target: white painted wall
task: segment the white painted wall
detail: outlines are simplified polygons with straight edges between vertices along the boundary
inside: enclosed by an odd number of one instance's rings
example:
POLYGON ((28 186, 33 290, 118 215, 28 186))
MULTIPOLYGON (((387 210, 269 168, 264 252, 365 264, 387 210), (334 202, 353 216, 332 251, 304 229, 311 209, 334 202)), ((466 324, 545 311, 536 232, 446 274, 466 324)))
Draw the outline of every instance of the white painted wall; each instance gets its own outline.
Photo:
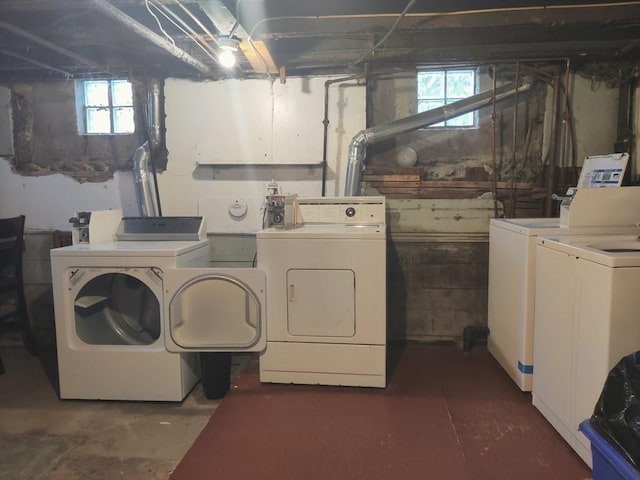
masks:
MULTIPOLYGON (((167 122, 168 169, 158 177, 164 215, 205 215, 210 232, 245 233, 255 232, 262 223, 261 207, 268 183, 274 178, 286 193, 297 193, 304 196, 320 196, 324 106, 324 82, 330 77, 308 79, 290 77, 285 85, 265 80, 234 80, 200 83, 174 79, 167 80, 165 91, 167 122), (249 207, 246 217, 235 221, 228 215, 228 205, 237 199, 244 199, 249 207), (237 164, 231 167, 219 164, 228 162, 237 164), (200 165, 214 161, 215 166, 200 165)), ((102 183, 80 183, 63 175, 25 177, 12 172, 9 157, 0 158, 0 216, 5 217, 26 214, 28 230, 69 229, 68 219, 77 211, 121 208, 125 215, 138 215, 132 177, 129 172, 118 172, 113 179, 102 183)), ((356 133, 365 127, 365 87, 351 83, 331 85, 330 90, 327 196, 341 195, 344 187, 348 144, 356 133)), ((0 88, 0 115, 9 120, 0 122, 0 138, 10 143, 0 155, 10 153, 11 131, 7 88, 0 88)))
MULTIPOLYGON (((158 178, 164 215, 205 215, 209 232, 248 233, 261 229, 263 213, 262 208, 269 183, 274 179, 285 193, 296 193, 302 196, 321 196, 324 102, 324 83, 329 77, 290 78, 285 85, 268 80, 229 80, 218 82, 195 82, 173 78, 165 83, 167 144, 169 155, 168 169, 158 178), (236 201, 246 202, 248 209, 245 217, 239 219, 229 216, 228 207, 236 201)), ((341 195, 344 191, 348 145, 353 137, 365 127, 365 87, 354 82, 346 82, 330 86, 329 103, 328 168, 326 196, 341 195)))
MULTIPOLYGON (((572 121, 575 126, 576 140, 576 165, 581 167, 586 156, 614 153, 614 145, 617 135, 617 115, 619 90, 615 88, 610 88, 601 82, 593 85, 591 80, 577 75, 570 75, 570 96, 572 121)), ((544 123, 543 158, 548 161, 551 138, 552 114, 554 90, 548 87, 546 101, 546 113, 544 123)), ((567 129, 566 138, 566 148, 567 162, 571 162, 571 142, 569 129, 567 129)), ((561 89, 559 99, 561 109, 558 119, 558 133, 562 127, 562 119, 564 94, 561 89)), ((557 161, 560 162, 560 134, 558 134, 557 161)))
POLYGON ((84 211, 114 209, 122 209, 125 215, 138 215, 131 173, 123 172, 116 173, 115 178, 103 183, 79 183, 71 178, 60 174, 36 177, 26 177, 13 173, 8 159, 0 157, 0 217, 12 217, 22 214, 26 216, 26 229, 31 231, 46 230, 70 230, 69 218, 77 211, 84 211))
MULTIPOLYGON (((267 80, 233 80, 199 83, 175 79, 168 79, 165 87, 167 140, 169 152, 168 169, 158 177, 164 215, 206 215, 210 232, 251 233, 260 227, 262 219, 261 207, 268 183, 274 178, 285 193, 297 193, 303 196, 319 196, 321 192, 321 166, 324 107, 324 83, 328 76, 308 79, 290 77, 285 85, 267 80), (228 206, 240 198, 248 203, 247 216, 236 221, 228 215, 228 206)), ((103 183, 80 183, 63 175, 26 177, 12 173, 8 155, 13 151, 8 89, 0 87, 0 217, 26 214, 28 230, 69 229, 68 219, 75 211, 120 208, 128 215, 138 215, 130 172, 118 172, 113 179, 103 183)), ((354 135, 365 127, 365 87, 352 82, 332 85, 330 89, 327 196, 342 195, 345 180, 348 145, 354 135)), ((612 152, 615 135, 618 91, 601 86, 594 91, 589 80, 576 76, 572 82, 573 113, 578 141, 578 162, 588 155, 612 152)))
POLYGON ((572 111, 577 140, 576 157, 578 165, 582 165, 585 156, 614 153, 614 145, 617 135, 617 117, 619 88, 608 88, 604 82, 599 82, 593 86, 591 80, 574 74, 571 84, 572 111))
POLYGON ((26 229, 30 231, 61 230, 70 230, 69 218, 77 211, 114 209, 122 209, 126 215, 137 215, 137 207, 133 185, 132 175, 128 172, 118 172, 113 179, 103 183, 80 183, 69 177, 60 174, 29 177, 15 174, 12 169, 10 160, 13 152, 13 133, 10 104, 10 90, 0 86, 0 218, 13 217, 22 214, 26 216, 26 229))

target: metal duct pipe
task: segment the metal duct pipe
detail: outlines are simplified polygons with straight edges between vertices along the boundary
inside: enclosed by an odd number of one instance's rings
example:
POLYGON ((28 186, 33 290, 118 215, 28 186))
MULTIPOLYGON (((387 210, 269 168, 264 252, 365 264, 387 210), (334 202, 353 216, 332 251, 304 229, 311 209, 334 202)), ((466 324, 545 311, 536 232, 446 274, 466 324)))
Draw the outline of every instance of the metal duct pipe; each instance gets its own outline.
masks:
POLYGON ((513 83, 495 89, 495 97, 492 89, 444 106, 401 119, 372 127, 361 131, 353 138, 349 146, 347 172, 344 196, 354 196, 359 194, 366 150, 366 146, 376 142, 388 139, 403 133, 432 125, 478 109, 488 105, 508 98, 518 92, 528 91, 532 85, 531 80, 527 78, 519 85, 513 83))
POLYGON ((158 152, 165 145, 164 136, 165 131, 164 124, 164 117, 163 84, 162 79, 156 78, 151 78, 147 83, 147 128, 150 146, 150 151, 154 153, 158 152))
POLYGON ((140 23, 109 3, 107 0, 89 0, 90 3, 104 14, 128 27, 136 33, 167 52, 201 72, 207 74, 211 73, 209 67, 183 50, 175 46, 168 40, 158 35, 147 27, 140 23))
POLYGON ((157 78, 151 78, 147 83, 147 127, 146 131, 147 137, 148 147, 150 154, 150 164, 153 186, 153 190, 155 193, 155 211, 158 217, 162 215, 156 169, 157 161, 160 156, 166 160, 164 112, 164 93, 162 80, 157 78))
POLYGON ((133 173, 136 196, 138 202, 139 216, 157 216, 159 215, 155 200, 155 191, 154 184, 151 177, 151 158, 149 146, 149 142, 145 142, 144 144, 137 148, 133 156, 133 173))
POLYGON ((148 140, 137 148, 133 156, 133 175, 139 214, 143 216, 161 216, 161 210, 154 158, 165 154, 163 84, 160 78, 152 78, 146 82, 147 96, 145 132, 148 140))

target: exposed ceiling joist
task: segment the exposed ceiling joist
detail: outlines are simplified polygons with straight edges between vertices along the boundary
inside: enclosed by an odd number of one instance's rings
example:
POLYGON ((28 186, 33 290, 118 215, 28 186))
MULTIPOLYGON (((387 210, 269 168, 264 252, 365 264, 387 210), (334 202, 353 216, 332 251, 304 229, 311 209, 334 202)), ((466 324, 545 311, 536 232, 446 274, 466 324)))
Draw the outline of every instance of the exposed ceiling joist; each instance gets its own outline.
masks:
MULTIPOLYGON (((108 67, 100 64, 94 61, 65 48, 59 46, 27 31, 3 21, 0 20, 0 28, 22 37, 36 44, 41 45, 64 56, 68 57, 99 72, 108 73, 109 71, 108 67)), ((31 60, 32 63, 38 62, 35 60, 31 60)))
POLYGON ((241 39, 240 48, 251 67, 256 73, 277 74, 278 70, 268 49, 266 44, 261 40, 253 40, 236 18, 224 4, 221 0, 207 0, 200 3, 204 12, 212 21, 221 36, 234 37, 241 39))
POLYGON ((16 29, 0 28, 0 81, 29 78, 59 78, 57 69, 83 77, 107 68, 115 75, 143 75, 209 78, 275 76, 286 70, 288 76, 365 71, 435 64, 542 59, 572 58, 572 66, 584 62, 636 62, 640 55, 640 1, 572 0, 556 1, 522 0, 414 0, 327 0, 312 2, 296 0, 67 0, 1 0, 0 19, 16 29), (230 35, 240 41, 239 68, 225 71, 217 59, 218 40, 230 35), (52 50, 51 45, 75 54, 76 58, 52 50), (381 47, 367 55, 378 42, 381 47), (405 16, 399 15, 409 5, 405 16))
POLYGON ((212 73, 209 67, 165 38, 160 36, 139 22, 129 16, 105 0, 87 0, 91 5, 102 13, 132 30, 143 38, 149 41, 200 72, 208 75, 212 73))

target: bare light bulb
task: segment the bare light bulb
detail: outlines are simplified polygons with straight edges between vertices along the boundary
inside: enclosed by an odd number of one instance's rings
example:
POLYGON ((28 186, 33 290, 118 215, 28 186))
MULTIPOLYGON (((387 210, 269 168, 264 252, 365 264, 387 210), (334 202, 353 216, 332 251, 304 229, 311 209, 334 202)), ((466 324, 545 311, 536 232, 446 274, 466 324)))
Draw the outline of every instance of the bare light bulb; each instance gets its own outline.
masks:
POLYGON ((226 68, 230 68, 234 66, 236 62, 235 53, 237 51, 239 43, 238 39, 230 37, 220 37, 217 39, 217 43, 220 49, 220 52, 218 56, 218 60, 222 66, 226 68))
POLYGON ((236 62, 236 59, 234 54, 231 50, 227 49, 225 49, 219 54, 218 59, 221 65, 226 68, 230 68, 234 66, 236 62))

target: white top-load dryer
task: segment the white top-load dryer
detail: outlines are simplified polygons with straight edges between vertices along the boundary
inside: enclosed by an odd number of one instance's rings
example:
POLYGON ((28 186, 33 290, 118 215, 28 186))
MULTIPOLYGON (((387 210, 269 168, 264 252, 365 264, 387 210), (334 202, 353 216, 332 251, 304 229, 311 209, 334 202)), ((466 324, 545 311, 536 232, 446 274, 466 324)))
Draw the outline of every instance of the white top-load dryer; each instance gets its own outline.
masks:
POLYGON ((202 217, 122 217, 114 239, 91 236, 90 225, 82 224, 84 242, 51 251, 61 398, 127 400, 182 400, 198 379, 197 352, 260 352, 261 381, 386 387, 386 244, 385 203, 383 197, 300 198, 286 206, 293 210, 282 217, 293 221, 258 232, 258 268, 209 268, 209 246, 202 217))
POLYGON ((267 347, 260 357, 260 377, 263 382, 386 387, 386 230, 384 197, 323 197, 319 198, 301 198, 293 202, 294 214, 282 216, 292 219, 290 228, 280 225, 257 232, 257 265, 267 276, 267 347))
MULTIPOLYGON (((488 349, 521 390, 530 392, 535 369, 533 362, 535 283, 536 274, 535 259, 537 237, 547 235, 624 234, 634 233, 640 216, 632 206, 640 204, 640 187, 612 187, 608 188, 578 188, 562 202, 560 218, 491 219, 489 234, 488 321, 489 332, 488 349)), ((604 177, 602 159, 598 156, 591 158, 593 169, 582 172, 580 185, 589 184, 583 177, 600 187, 604 177)), ((609 161, 626 163, 627 155, 618 154, 604 157, 609 161)), ((625 170, 622 166, 615 171, 625 170)))
POLYGON ((91 399, 181 401, 200 378, 196 351, 261 351, 266 343, 264 310, 265 274, 255 269, 209 269, 209 245, 201 217, 122 218, 115 240, 80 243, 51 251, 60 393, 62 399, 91 399))
POLYGON ((640 284, 640 250, 639 231, 632 235, 569 236, 540 237, 537 241, 536 265, 537 271, 535 309, 535 329, 534 358, 536 371, 533 380, 533 403, 546 418, 587 464, 592 465, 590 442, 578 429, 579 423, 591 416, 609 372, 623 357, 640 350, 640 296, 637 289, 640 284))

